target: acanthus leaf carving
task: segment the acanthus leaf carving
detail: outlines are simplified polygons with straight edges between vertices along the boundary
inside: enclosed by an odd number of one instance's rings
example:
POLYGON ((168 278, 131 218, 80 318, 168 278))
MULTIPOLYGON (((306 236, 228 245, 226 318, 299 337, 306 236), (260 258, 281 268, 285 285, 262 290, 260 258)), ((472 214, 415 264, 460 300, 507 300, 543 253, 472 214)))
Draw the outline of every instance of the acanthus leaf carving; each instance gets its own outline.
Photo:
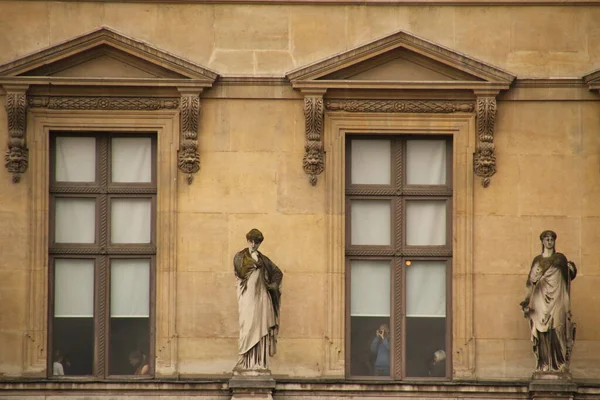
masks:
POLYGON ((464 101, 419 100, 355 100, 334 99, 326 101, 326 109, 330 111, 363 112, 379 112, 402 113, 444 113, 467 112, 474 112, 475 106, 472 102, 464 101))
POLYGON ((200 167, 200 159, 198 149, 198 144, 197 137, 200 106, 200 100, 198 94, 191 95, 187 94, 182 94, 180 102, 181 136, 180 148, 178 152, 178 166, 181 171, 187 174, 187 180, 190 185, 193 180, 193 174, 199 171, 200 167))
POLYGON ((14 92, 7 90, 5 107, 7 112, 8 122, 8 145, 5 154, 5 166, 9 173, 13 173, 12 180, 15 183, 19 183, 21 174, 25 173, 28 167, 28 158, 29 152, 26 143, 26 139, 25 135, 26 131, 27 105, 25 91, 14 92))
POLYGON ((317 176, 323 172, 324 168, 324 154, 322 140, 324 112, 324 104, 322 96, 305 96, 304 101, 305 127, 306 142, 305 145, 305 153, 303 159, 303 168, 306 174, 309 175, 309 181, 314 187, 317 182, 317 176))
POLYGON ((483 187, 488 187, 492 176, 496 173, 496 163, 494 141, 494 130, 496 110, 496 99, 492 96, 487 97, 478 97, 476 110, 477 114, 477 133, 479 141, 474 156, 474 171, 476 175, 482 178, 481 182, 483 187))
POLYGON ((87 96, 34 96, 28 98, 29 107, 34 108, 45 108, 59 110, 133 110, 150 111, 164 109, 177 109, 179 106, 179 99, 175 98, 130 97, 121 97, 97 96, 93 97, 87 96))

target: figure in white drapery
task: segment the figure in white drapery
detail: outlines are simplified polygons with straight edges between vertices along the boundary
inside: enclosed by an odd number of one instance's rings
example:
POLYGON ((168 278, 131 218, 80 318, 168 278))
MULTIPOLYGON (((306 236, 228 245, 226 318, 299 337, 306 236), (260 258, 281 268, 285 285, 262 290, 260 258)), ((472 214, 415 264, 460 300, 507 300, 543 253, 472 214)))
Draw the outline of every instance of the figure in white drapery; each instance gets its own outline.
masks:
POLYGON ((568 371, 571 352, 575 337, 575 324, 571 321, 570 298, 570 283, 576 276, 577 270, 575 264, 567 259, 563 254, 555 252, 555 242, 557 235, 552 231, 545 231, 539 236, 542 243, 542 254, 535 257, 533 261, 527 282, 527 294, 525 299, 521 304, 525 317, 530 319, 531 337, 533 345, 533 350, 537 360, 536 371, 568 371))
POLYGON ((235 369, 268 369, 268 356, 273 356, 276 352, 276 346, 279 323, 279 313, 281 293, 280 289, 283 275, 280 269, 267 257, 257 250, 264 239, 262 233, 256 229, 252 229, 246 236, 248 247, 236 254, 234 258, 234 270, 237 282, 237 291, 240 329, 238 347, 239 358, 235 369))

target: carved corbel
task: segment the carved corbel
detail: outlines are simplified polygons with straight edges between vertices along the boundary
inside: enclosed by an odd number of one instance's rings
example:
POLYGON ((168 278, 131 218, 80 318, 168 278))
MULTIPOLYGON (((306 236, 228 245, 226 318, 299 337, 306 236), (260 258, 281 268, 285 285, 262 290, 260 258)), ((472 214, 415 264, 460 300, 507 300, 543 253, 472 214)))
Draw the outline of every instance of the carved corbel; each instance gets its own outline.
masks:
POLYGON ((200 91, 197 90, 190 92, 180 89, 181 96, 180 101, 180 123, 181 131, 180 146, 178 152, 178 167, 182 172, 187 174, 187 180, 188 184, 192 184, 194 174, 200 170, 200 159, 198 149, 198 125, 200 109, 200 91))
POLYGON ((12 180, 15 184, 19 182, 22 174, 26 172, 28 165, 28 150, 26 142, 27 101, 26 96, 27 86, 21 86, 17 87, 5 86, 4 88, 6 92, 5 105, 8 122, 8 142, 7 149, 5 153, 5 166, 10 174, 12 172, 12 180))
POLYGON ((481 94, 475 93, 478 95, 476 103, 476 110, 478 142, 474 156, 474 171, 476 175, 482 178, 481 182, 483 187, 488 187, 492 176, 496 173, 496 163, 494 141, 494 130, 496 111, 496 93, 489 93, 481 94))
POLYGON ((318 93, 306 93, 304 100, 305 130, 306 139, 305 146, 305 153, 303 159, 303 168, 306 174, 309 175, 309 181, 314 187, 317 182, 317 176, 323 172, 324 168, 324 152, 322 138, 324 122, 324 105, 323 96, 324 92, 318 93))

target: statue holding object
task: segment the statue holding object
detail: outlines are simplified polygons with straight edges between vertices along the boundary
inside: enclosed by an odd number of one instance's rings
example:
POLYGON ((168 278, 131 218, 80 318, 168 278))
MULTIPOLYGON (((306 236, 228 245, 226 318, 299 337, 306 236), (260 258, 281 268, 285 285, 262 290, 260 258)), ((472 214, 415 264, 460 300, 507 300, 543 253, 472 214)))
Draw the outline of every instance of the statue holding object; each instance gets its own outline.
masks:
POLYGON ((263 233, 256 229, 252 229, 246 236, 248 247, 238 252, 234 257, 234 268, 237 284, 237 292, 239 315, 239 323, 238 360, 235 370, 268 370, 268 357, 276 354, 276 347, 279 324, 279 315, 281 295, 282 271, 267 257, 257 250, 264 239, 263 233))
POLYGON ((536 359, 536 371, 545 372, 568 372, 571 353, 575 338, 575 324, 571 321, 570 298, 571 281, 576 278, 577 270, 576 265, 562 254, 555 251, 555 243, 557 236, 555 232, 547 230, 541 233, 542 253, 534 258, 526 284, 527 292, 525 300, 520 304, 525 317, 529 319, 531 331, 531 338, 536 359))

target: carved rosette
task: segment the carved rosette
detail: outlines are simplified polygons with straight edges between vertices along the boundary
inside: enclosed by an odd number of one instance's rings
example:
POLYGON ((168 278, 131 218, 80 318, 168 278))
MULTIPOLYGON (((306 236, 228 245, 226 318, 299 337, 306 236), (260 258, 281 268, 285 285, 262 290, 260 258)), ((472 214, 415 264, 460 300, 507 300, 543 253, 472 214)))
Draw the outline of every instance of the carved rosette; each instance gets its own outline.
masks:
POLYGON ((14 183, 20 182, 20 175, 27 171, 28 163, 28 150, 25 136, 26 128, 27 108, 26 95, 24 91, 18 92, 7 91, 5 107, 7 112, 8 122, 8 145, 5 154, 5 166, 9 172, 13 174, 12 179, 14 183))
POLYGON ((478 97, 476 110, 477 116, 477 132, 479 141, 474 156, 474 171, 476 175, 482 178, 481 182, 483 187, 488 187, 492 176, 496 173, 496 163, 494 143, 494 130, 496 110, 496 101, 495 97, 478 97))
POLYGON ((200 170, 200 159, 198 149, 197 135, 200 107, 200 100, 198 94, 191 95, 183 94, 180 101, 181 135, 181 139, 180 148, 178 152, 178 167, 182 172, 187 174, 188 185, 192 183, 194 174, 200 170))
POLYGON ((317 176, 323 172, 324 168, 324 154, 322 140, 324 113, 324 104, 322 96, 305 96, 304 103, 305 125, 306 142, 305 147, 305 153, 303 159, 303 167, 305 172, 309 177, 310 184, 315 186, 317 182, 317 176))
POLYGON ((472 102, 447 101, 429 100, 328 100, 326 104, 326 109, 330 111, 363 112, 379 112, 402 113, 444 113, 467 112, 473 112, 475 108, 472 102))

